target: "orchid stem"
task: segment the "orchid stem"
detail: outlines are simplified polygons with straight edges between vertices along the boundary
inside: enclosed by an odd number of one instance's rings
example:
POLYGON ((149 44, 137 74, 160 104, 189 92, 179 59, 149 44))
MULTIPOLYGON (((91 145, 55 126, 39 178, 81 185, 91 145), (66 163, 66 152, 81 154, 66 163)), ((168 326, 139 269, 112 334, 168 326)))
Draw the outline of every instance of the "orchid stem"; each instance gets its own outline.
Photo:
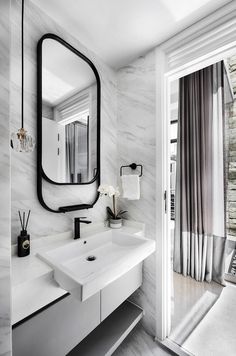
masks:
POLYGON ((114 194, 113 196, 113 210, 115 218, 116 218, 116 199, 114 194))

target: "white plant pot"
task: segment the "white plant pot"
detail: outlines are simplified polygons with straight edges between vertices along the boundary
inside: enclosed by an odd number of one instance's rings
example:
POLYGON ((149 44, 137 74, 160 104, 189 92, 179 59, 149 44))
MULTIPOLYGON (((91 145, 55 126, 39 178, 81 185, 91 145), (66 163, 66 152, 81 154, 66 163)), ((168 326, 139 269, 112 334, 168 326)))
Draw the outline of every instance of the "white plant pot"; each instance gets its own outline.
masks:
POLYGON ((122 220, 121 218, 119 219, 109 219, 109 227, 115 229, 121 228, 122 226, 122 220))

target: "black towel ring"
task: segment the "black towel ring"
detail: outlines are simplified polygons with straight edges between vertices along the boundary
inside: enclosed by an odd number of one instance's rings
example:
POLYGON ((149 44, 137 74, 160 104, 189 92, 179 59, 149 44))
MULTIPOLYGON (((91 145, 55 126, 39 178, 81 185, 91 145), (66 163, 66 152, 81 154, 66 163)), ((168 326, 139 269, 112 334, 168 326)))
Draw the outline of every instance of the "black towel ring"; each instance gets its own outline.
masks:
POLYGON ((141 173, 140 171, 139 177, 142 177, 143 171, 143 166, 141 164, 131 163, 133 164, 121 166, 120 169, 120 176, 122 176, 122 169, 125 168, 131 168, 133 170, 137 169, 137 167, 140 167, 141 169, 141 173))

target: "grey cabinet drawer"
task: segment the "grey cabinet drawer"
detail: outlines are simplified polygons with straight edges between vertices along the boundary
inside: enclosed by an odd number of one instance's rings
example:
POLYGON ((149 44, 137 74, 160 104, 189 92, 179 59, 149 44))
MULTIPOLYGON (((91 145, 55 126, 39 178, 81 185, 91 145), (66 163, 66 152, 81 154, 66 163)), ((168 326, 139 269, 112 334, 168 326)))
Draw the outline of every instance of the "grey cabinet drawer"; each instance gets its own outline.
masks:
POLYGON ((77 301, 77 300, 70 296, 63 299, 37 314, 13 329, 13 356, 64 356, 73 348, 96 327, 100 324, 100 293, 96 294, 84 302, 77 301))
POLYGON ((126 274, 110 284, 108 286, 101 290, 101 322, 110 314, 137 289, 141 286, 142 282, 142 262, 126 273, 126 274))

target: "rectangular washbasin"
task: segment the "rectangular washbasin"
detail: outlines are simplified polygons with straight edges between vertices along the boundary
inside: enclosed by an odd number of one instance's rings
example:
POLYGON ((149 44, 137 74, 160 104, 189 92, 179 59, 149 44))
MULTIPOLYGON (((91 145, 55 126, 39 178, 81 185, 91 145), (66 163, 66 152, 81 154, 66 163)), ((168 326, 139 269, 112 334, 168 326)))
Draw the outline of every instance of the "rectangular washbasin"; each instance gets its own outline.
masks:
POLYGON ((69 292, 81 301, 85 300, 115 280, 123 275, 155 251, 155 241, 116 230, 108 230, 94 234, 86 238, 71 241, 65 245, 42 253, 38 253, 38 257, 50 265, 54 271, 54 278, 61 287, 69 292))

